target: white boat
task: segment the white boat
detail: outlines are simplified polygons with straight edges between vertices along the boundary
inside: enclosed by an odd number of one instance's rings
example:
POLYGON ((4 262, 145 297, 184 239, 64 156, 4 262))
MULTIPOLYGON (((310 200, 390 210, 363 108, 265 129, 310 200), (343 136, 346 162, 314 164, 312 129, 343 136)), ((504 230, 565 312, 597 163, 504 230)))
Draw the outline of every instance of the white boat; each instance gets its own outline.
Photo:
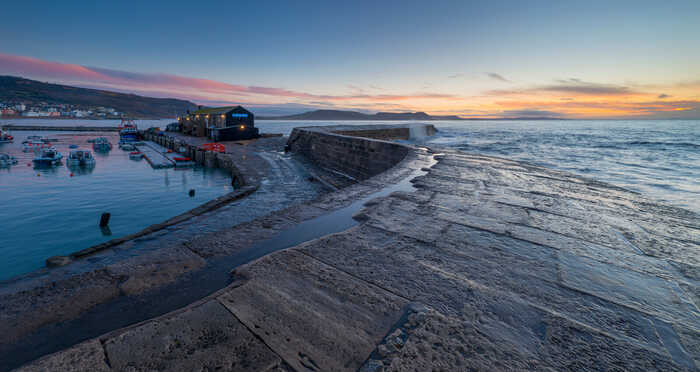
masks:
POLYGON ((2 129, 0 129, 0 144, 5 143, 12 143, 14 139, 8 132, 2 129))
POLYGON ((40 153, 33 159, 34 164, 38 166, 52 166, 60 164, 62 159, 63 155, 59 152, 53 147, 52 147, 42 149, 40 153))
POLYGON ((0 168, 5 167, 9 167, 9 166, 17 164, 17 159, 13 156, 6 154, 0 154, 0 168))
POLYGON ((89 150, 84 150, 78 149, 80 150, 71 150, 66 160, 66 165, 71 166, 90 166, 95 165, 96 161, 92 154, 89 150))
POLYGON ((93 145, 93 149, 100 152, 109 151, 112 149, 112 145, 108 140, 107 138, 103 137, 99 137, 94 140, 93 145))
POLYGON ((125 142, 120 142, 119 144, 119 148, 125 151, 133 151, 137 148, 131 143, 125 142))
POLYGON ((38 151, 46 148, 50 148, 53 146, 49 143, 47 143, 40 140, 37 140, 33 139, 35 140, 31 140, 25 141, 23 143, 23 151, 25 152, 34 151, 38 151))

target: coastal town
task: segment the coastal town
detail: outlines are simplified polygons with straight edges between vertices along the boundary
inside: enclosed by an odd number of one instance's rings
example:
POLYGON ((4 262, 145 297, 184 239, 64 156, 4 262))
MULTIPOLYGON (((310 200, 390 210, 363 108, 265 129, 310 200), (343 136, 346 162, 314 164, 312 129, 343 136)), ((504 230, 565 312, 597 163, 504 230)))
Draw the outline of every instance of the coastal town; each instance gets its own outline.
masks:
POLYGON ((100 106, 92 107, 88 107, 80 105, 66 104, 52 104, 44 102, 32 103, 19 101, 17 102, 0 102, 0 117, 5 118, 77 118, 88 119, 92 118, 99 119, 114 119, 122 117, 122 113, 113 108, 100 106))

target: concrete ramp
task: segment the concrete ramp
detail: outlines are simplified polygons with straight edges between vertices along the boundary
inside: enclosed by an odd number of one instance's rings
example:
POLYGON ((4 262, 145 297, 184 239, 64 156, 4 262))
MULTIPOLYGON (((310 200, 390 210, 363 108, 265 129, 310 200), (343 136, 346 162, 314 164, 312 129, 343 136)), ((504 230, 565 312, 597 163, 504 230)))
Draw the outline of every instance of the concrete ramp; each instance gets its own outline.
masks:
POLYGON ((172 158, 168 156, 167 149, 153 142, 149 141, 146 141, 141 144, 136 145, 137 149, 142 153, 143 153, 144 157, 154 169, 167 168, 171 168, 175 166, 175 162, 172 158))

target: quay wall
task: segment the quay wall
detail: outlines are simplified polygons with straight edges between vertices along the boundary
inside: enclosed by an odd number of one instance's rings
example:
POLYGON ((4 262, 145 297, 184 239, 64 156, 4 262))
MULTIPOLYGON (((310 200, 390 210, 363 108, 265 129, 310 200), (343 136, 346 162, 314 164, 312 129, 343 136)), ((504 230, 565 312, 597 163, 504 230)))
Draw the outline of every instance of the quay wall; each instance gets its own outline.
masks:
POLYGON ((405 126, 395 126, 376 126, 372 128, 361 127, 355 128, 346 126, 334 127, 305 127, 293 129, 287 144, 288 150, 302 155, 318 166, 340 172, 359 180, 364 180, 379 174, 394 166, 404 159, 410 150, 406 145, 386 141, 392 139, 410 139, 410 128, 405 126))

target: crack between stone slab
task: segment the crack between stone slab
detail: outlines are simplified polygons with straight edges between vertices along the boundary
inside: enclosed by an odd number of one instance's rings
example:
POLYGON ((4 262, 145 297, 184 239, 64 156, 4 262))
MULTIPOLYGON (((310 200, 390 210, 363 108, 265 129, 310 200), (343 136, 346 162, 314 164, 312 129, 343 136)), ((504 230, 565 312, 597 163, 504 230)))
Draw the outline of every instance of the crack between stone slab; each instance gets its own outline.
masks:
POLYGON ((102 350, 103 350, 104 360, 105 363, 111 371, 112 367, 111 362, 107 351, 105 345, 106 340, 99 339, 101 340, 99 340, 102 350))
POLYGON ((182 246, 189 251, 197 256, 208 262, 207 257, 206 257, 194 250, 190 247, 190 242, 189 242, 185 241, 187 242, 182 242, 182 246))
POLYGON ((357 276, 338 267, 301 250, 295 250, 298 252, 314 260, 332 268, 366 284, 370 286, 378 288, 400 298, 410 302, 416 302, 416 300, 407 297, 401 294, 395 292, 387 288, 383 287, 379 285, 357 276))
POLYGON ((275 355, 279 358, 281 362, 281 366, 286 365, 290 370, 296 371, 288 361, 281 355, 277 352, 257 333, 252 329, 247 326, 237 315, 216 297, 215 301, 234 317, 243 327, 249 331, 249 332, 275 355))

